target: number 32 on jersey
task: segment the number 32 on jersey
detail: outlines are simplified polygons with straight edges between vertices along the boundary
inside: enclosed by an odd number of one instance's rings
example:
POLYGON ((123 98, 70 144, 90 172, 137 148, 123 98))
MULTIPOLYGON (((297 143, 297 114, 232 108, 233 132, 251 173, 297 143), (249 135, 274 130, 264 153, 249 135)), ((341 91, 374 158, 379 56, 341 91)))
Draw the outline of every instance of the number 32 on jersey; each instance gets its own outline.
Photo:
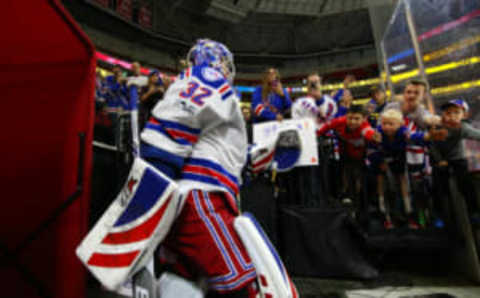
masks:
POLYGON ((212 90, 208 88, 204 87, 201 87, 198 83, 194 82, 189 82, 188 87, 188 89, 183 91, 179 94, 180 97, 185 99, 189 99, 194 103, 199 106, 202 106, 204 103, 204 99, 212 95, 212 90))

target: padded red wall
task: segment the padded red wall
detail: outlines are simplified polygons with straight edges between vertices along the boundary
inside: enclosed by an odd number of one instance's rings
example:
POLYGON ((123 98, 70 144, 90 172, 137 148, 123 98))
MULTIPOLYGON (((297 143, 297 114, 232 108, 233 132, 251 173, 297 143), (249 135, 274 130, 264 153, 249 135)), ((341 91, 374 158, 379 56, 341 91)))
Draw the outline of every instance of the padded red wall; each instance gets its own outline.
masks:
POLYGON ((5 0, 1 2, 0 25, 2 29, 0 53, 0 100, 1 108, 0 161, 0 190, 2 201, 0 220, 0 278, 2 286, 0 297, 43 297, 27 275, 33 276, 54 297, 85 297, 85 271, 75 256, 75 248, 86 233, 90 190, 89 185, 91 169, 95 66, 94 49, 91 43, 57 1, 39 0, 20 1, 16 0, 5 0), (77 190, 78 166, 83 168, 83 189, 79 198, 45 231, 36 235, 36 239, 21 251, 16 249, 25 237, 45 220, 51 212, 77 190), (85 133, 84 162, 79 165, 80 144, 79 133, 85 133), (17 253, 16 258, 9 256, 5 257, 5 247, 17 253), (18 263, 26 269, 23 276, 17 268, 18 263))

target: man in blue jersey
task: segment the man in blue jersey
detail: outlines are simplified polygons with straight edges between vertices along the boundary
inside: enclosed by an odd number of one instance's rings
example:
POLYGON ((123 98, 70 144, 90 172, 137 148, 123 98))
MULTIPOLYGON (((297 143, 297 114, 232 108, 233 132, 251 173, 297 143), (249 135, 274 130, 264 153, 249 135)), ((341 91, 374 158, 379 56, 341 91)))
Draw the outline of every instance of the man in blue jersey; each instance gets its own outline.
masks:
POLYGON ((114 65, 113 70, 112 68, 113 75, 107 76, 105 79, 106 92, 105 96, 107 108, 107 112, 116 116, 119 111, 126 101, 127 103, 126 79, 123 75, 122 70, 119 65, 114 65))

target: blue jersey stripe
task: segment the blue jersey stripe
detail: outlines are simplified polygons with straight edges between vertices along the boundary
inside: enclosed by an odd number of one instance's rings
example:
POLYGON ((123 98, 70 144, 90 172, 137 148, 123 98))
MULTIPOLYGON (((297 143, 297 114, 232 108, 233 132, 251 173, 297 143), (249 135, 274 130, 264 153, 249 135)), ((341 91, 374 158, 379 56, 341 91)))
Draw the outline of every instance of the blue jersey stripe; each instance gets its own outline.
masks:
POLYGON ((225 189, 227 191, 235 198, 236 196, 235 192, 230 188, 226 185, 221 183, 214 177, 199 174, 187 173, 182 173, 181 179, 196 181, 221 187, 225 189))
POLYGON ((233 93, 233 91, 231 90, 227 92, 221 96, 222 100, 224 100, 231 96, 233 93))
POLYGON ((187 146, 191 146, 192 144, 191 142, 183 138, 176 138, 172 136, 167 132, 166 132, 162 126, 153 124, 151 123, 147 123, 145 127, 145 129, 150 129, 160 133, 167 137, 173 141, 181 145, 187 146))
POLYGON ((201 166, 205 167, 210 168, 226 176, 236 184, 238 185, 238 179, 233 175, 226 170, 220 165, 214 162, 205 159, 193 158, 189 158, 186 163, 192 165, 201 166))
POLYGON ((141 156, 147 158, 152 158, 162 160, 167 163, 174 166, 178 169, 180 169, 183 167, 185 159, 181 156, 167 151, 151 145, 150 145, 143 142, 142 143, 140 148, 141 156))
POLYGON ((165 120, 155 118, 155 120, 159 122, 163 127, 168 128, 176 129, 182 131, 198 136, 201 132, 201 130, 196 128, 192 128, 182 124, 176 122, 165 120))

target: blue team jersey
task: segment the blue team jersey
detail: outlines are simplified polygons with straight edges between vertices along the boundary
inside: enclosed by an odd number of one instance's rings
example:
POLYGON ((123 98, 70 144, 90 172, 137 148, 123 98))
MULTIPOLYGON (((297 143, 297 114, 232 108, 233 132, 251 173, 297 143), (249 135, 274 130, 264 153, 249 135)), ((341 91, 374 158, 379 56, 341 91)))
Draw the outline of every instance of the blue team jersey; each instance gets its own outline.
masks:
POLYGON ((273 92, 269 94, 265 102, 263 101, 262 96, 262 86, 256 88, 253 94, 252 99, 252 105, 253 119, 255 123, 269 121, 276 119, 277 114, 281 114, 284 115, 290 108, 292 103, 289 95, 286 89, 283 89, 284 93, 283 97, 273 92))
POLYGON ((405 154, 406 146, 407 146, 408 130, 405 126, 402 126, 398 129, 393 138, 388 137, 383 130, 381 126, 378 126, 377 129, 382 135, 382 141, 380 144, 381 149, 385 155, 392 155, 405 154))
POLYGON ((106 104, 108 108, 120 108, 120 107, 124 108, 128 107, 128 91, 125 85, 120 83, 116 81, 114 75, 106 77, 105 84, 106 90, 105 94, 106 104))
POLYGON ((406 126, 402 126, 398 129, 393 138, 388 137, 384 132, 381 126, 378 126, 377 129, 382 136, 382 141, 379 145, 379 149, 387 156, 396 156, 400 154, 405 154, 408 143, 412 143, 423 144, 424 133, 420 132, 410 133, 408 128, 406 126))
POLYGON ((346 115, 346 114, 348 110, 349 109, 343 106, 339 105, 338 106, 337 112, 334 117, 334 118, 338 118, 346 115))
POLYGON ((343 96, 344 92, 344 89, 339 89, 334 95, 333 97, 334 101, 338 104, 343 96))

